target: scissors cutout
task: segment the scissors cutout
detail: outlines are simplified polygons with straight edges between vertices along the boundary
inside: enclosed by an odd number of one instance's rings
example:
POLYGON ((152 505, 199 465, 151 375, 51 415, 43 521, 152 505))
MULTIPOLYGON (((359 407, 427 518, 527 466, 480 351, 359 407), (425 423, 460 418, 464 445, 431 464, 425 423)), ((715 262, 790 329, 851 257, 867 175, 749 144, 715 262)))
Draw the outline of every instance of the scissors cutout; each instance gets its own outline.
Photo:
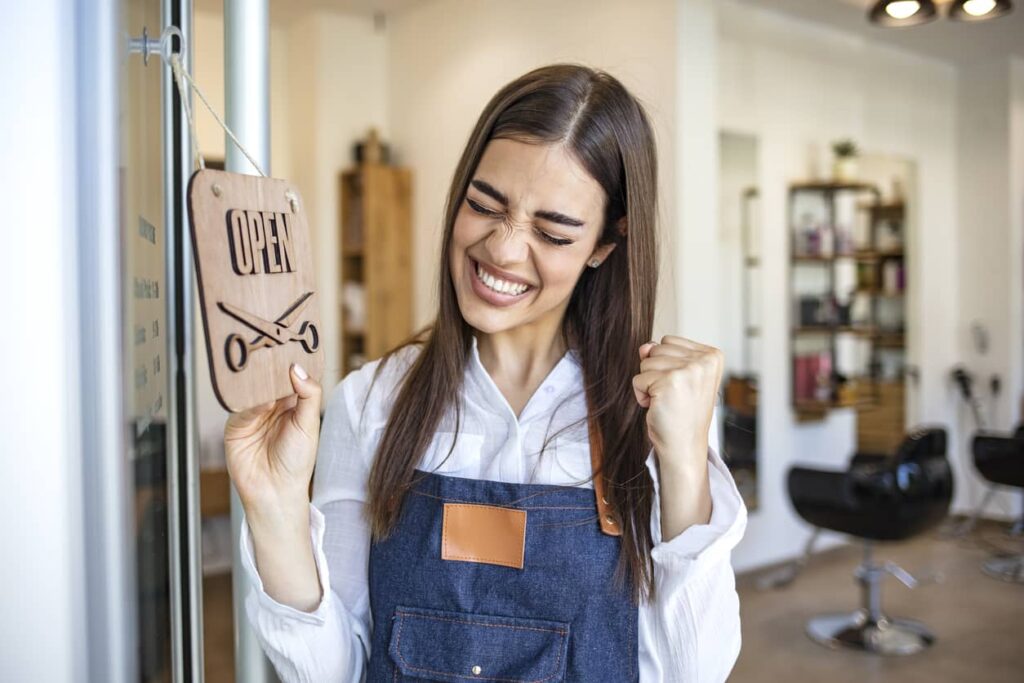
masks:
POLYGON ((233 305, 223 302, 218 302, 218 308, 259 334, 248 342, 241 334, 233 333, 228 336, 225 343, 225 356, 228 367, 236 373, 244 369, 251 352, 259 349, 280 346, 293 341, 299 342, 306 353, 314 353, 319 345, 319 335, 315 324, 309 321, 296 322, 308 303, 314 292, 306 292, 297 300, 276 320, 272 322, 244 311, 233 305))

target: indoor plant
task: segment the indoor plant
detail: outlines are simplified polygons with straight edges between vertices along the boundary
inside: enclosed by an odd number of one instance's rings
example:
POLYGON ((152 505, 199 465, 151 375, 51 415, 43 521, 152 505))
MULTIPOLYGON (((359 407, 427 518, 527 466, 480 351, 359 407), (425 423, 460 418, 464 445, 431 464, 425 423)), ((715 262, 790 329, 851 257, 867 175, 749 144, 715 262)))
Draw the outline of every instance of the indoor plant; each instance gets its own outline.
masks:
POLYGON ((832 145, 834 155, 833 170, 833 175, 835 180, 841 182, 852 182, 856 180, 858 170, 857 165, 858 150, 856 144, 850 139, 835 141, 832 145))

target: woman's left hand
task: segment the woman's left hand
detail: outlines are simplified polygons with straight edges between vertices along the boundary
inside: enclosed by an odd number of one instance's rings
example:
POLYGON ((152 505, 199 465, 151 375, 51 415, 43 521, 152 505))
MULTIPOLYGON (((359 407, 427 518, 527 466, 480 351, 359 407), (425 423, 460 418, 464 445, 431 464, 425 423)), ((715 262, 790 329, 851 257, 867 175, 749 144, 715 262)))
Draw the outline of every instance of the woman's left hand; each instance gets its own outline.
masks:
POLYGON ((640 373, 633 377, 633 386, 637 400, 642 407, 648 408, 647 419, 648 433, 662 468, 702 471, 706 461, 708 445, 708 435, 724 365, 724 356, 719 349, 676 336, 665 335, 660 343, 648 342, 640 347, 640 373))

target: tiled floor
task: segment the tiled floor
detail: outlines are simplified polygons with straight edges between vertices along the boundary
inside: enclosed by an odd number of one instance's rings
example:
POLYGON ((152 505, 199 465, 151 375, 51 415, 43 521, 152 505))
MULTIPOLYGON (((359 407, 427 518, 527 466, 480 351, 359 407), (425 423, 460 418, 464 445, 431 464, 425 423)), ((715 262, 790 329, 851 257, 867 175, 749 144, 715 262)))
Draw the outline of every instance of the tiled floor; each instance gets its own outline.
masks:
POLYGON ((998 582, 982 574, 980 568, 993 544, 1007 550, 1021 547, 1022 541, 1002 536, 1001 527, 987 525, 968 541, 949 541, 934 533, 905 543, 876 546, 875 559, 895 561, 910 572, 942 572, 943 582, 909 590, 891 576, 883 582, 883 608, 890 617, 906 617, 925 622, 938 637, 932 649, 914 656, 885 658, 856 652, 829 650, 811 641, 803 632, 806 618, 822 613, 852 610, 859 605, 860 593, 851 573, 863 554, 860 546, 842 547, 816 556, 797 580, 786 589, 764 592, 755 587, 757 575, 739 577, 744 645, 729 683, 757 682, 900 683, 1024 683, 1024 585, 998 582))
MULTIPOLYGON (((825 612, 852 610, 859 602, 859 591, 851 573, 861 558, 860 546, 843 547, 816 556, 796 582, 784 590, 761 592, 755 586, 756 575, 739 577, 744 646, 729 683, 816 683, 1024 683, 1024 585, 1001 583, 982 575, 979 568, 989 551, 979 545, 987 543, 1010 549, 1020 543, 1002 536, 998 527, 988 526, 971 541, 952 542, 932 534, 906 543, 879 546, 875 558, 895 561, 910 571, 938 571, 944 575, 944 582, 910 590, 888 577, 883 585, 883 606, 890 615, 909 617, 924 621, 939 637, 931 651, 904 658, 882 658, 854 652, 830 651, 810 641, 803 633, 804 623, 809 616, 825 612)), ((205 664, 207 683, 233 683, 230 576, 220 575, 204 580, 205 664)))

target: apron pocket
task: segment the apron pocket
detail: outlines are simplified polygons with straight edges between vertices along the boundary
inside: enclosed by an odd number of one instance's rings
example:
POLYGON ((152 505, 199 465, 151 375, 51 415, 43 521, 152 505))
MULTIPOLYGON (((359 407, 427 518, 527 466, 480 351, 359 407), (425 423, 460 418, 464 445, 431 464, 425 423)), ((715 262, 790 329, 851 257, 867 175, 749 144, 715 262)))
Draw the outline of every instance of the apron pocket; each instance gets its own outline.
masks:
POLYGON ((395 611, 389 653, 402 676, 435 681, 496 681, 512 683, 557 683, 563 680, 566 664, 570 625, 564 622, 473 614, 398 606, 395 611))

